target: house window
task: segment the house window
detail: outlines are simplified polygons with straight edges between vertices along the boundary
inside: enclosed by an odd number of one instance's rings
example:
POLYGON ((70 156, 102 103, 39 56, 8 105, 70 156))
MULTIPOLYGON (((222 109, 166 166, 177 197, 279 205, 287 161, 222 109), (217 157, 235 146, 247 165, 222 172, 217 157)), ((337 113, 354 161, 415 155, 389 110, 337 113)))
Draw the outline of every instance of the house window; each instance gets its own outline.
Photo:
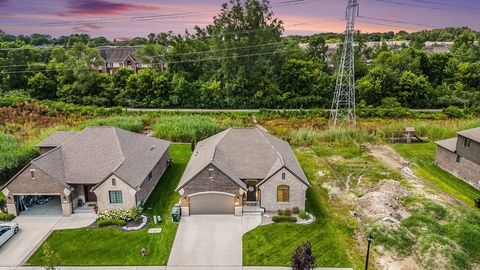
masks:
POLYGON ((285 180, 286 178, 286 173, 282 173, 282 180, 285 180))
POLYGON ((35 169, 31 169, 30 172, 32 181, 33 180, 37 179, 36 178, 36 170, 35 169))
POLYGON ((113 62, 109 62, 109 67, 113 67, 113 62))
POLYGON ((148 176, 148 180, 151 181, 153 178, 153 174, 151 171, 148 176))
POLYGON ((109 199, 111 204, 119 204, 123 203, 122 191, 109 191, 109 199))
POLYGON ((461 162, 461 157, 462 156, 458 155, 456 157, 456 162, 459 163, 461 162))
POLYGON ((116 179, 114 178, 112 178, 112 186, 116 186, 116 179))
POLYGON ((279 185, 277 188, 277 202, 289 202, 289 186, 285 185, 279 185))
POLYGON ((471 140, 467 138, 464 139, 464 144, 462 145, 466 148, 469 148, 470 146, 470 144, 471 140))
POLYGON ((208 172, 208 174, 209 178, 213 178, 213 168, 210 168, 208 172))

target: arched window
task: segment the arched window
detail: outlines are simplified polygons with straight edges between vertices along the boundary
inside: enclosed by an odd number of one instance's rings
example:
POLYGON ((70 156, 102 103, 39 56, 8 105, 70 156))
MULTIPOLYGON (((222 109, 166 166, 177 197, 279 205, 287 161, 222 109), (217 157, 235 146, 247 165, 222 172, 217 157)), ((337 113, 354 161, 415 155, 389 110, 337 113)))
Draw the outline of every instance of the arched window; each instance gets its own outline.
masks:
POLYGON ((277 186, 277 202, 289 202, 289 186, 285 185, 281 185, 277 186))

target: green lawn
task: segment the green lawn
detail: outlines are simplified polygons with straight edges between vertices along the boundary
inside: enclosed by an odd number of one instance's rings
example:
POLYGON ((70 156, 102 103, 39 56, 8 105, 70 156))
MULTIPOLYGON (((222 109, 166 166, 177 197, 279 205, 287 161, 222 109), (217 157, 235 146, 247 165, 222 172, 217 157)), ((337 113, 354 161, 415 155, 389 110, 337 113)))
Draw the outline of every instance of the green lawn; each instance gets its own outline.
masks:
POLYGON ((415 163, 413 170, 419 176, 428 181, 437 188, 443 191, 473 207, 475 198, 480 198, 480 191, 479 191, 457 178, 435 165, 435 153, 436 147, 434 143, 428 143, 424 144, 395 144, 391 146, 402 156, 415 163))
POLYGON ((134 232, 123 232, 113 228, 93 229, 79 229, 55 231, 28 261, 29 265, 42 265, 43 246, 47 243, 53 251, 61 257, 62 265, 71 266, 88 266, 92 265, 115 266, 121 265, 125 266, 132 265, 166 265, 178 226, 171 222, 170 213, 172 205, 178 201, 179 195, 174 191, 190 157, 190 144, 173 144, 170 149, 173 166, 167 170, 146 203, 145 212, 149 215, 162 215, 163 222, 160 226, 164 230, 159 234, 148 234, 146 229, 134 232), (146 248, 148 256, 142 257, 139 250, 146 248))
POLYGON ((261 226, 243 235, 243 265, 290 266, 291 254, 302 242, 310 241, 319 267, 352 267, 356 269, 362 267, 362 254, 358 251, 357 244, 353 236, 356 225, 347 215, 342 216, 343 209, 338 209, 329 202, 327 191, 321 187, 322 181, 316 176, 316 172, 329 166, 324 161, 318 162, 319 157, 314 151, 297 151, 296 154, 312 186, 307 193, 307 209, 317 217, 317 221, 310 225, 301 225, 280 223, 261 226))

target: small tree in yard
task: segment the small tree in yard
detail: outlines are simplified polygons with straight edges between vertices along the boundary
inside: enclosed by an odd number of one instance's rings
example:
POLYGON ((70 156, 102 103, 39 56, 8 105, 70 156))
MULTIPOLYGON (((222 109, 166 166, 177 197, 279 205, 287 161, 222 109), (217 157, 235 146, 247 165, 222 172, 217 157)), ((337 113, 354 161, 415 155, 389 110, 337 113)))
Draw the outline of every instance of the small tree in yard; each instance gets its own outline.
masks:
POLYGON ((47 270, 53 270, 57 269, 57 266, 61 264, 61 260, 60 256, 53 251, 48 244, 45 244, 43 250, 43 254, 42 261, 43 259, 44 268, 47 270))
POLYGON ((313 256, 310 242, 306 242, 296 248, 292 255, 292 269, 295 270, 313 270, 316 266, 316 258, 313 256))

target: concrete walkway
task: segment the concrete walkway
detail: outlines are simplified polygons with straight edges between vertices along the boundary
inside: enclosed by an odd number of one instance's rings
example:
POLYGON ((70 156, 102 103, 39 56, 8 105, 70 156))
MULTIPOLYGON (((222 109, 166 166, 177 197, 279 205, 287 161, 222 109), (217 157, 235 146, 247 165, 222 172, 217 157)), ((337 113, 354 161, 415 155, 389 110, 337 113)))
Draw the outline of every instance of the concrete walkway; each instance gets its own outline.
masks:
MULTIPOLYGON (((7 267, 7 269, 11 269, 23 264, 33 253, 38 247, 49 235, 54 230, 79 228, 87 226, 94 222, 96 218, 94 214, 75 214, 70 217, 42 215, 23 215, 23 214, 11 221, 19 224, 20 231, 15 235, 6 243, 0 248, 0 267, 7 267)), ((43 209, 44 207, 39 207, 43 209)))
POLYGON ((261 221, 261 215, 245 215, 241 217, 229 215, 196 215, 182 218, 180 223, 167 265, 169 269, 177 269, 179 270, 195 268, 196 269, 238 269, 242 267, 242 238, 243 234, 259 225, 261 221))
POLYGON ((62 217, 60 216, 23 216, 19 216, 12 221, 15 222, 20 226, 20 231, 5 243, 0 249, 0 266, 16 267, 17 266, 22 265, 23 261, 27 259, 36 248, 49 234, 55 225, 59 222, 62 217))

